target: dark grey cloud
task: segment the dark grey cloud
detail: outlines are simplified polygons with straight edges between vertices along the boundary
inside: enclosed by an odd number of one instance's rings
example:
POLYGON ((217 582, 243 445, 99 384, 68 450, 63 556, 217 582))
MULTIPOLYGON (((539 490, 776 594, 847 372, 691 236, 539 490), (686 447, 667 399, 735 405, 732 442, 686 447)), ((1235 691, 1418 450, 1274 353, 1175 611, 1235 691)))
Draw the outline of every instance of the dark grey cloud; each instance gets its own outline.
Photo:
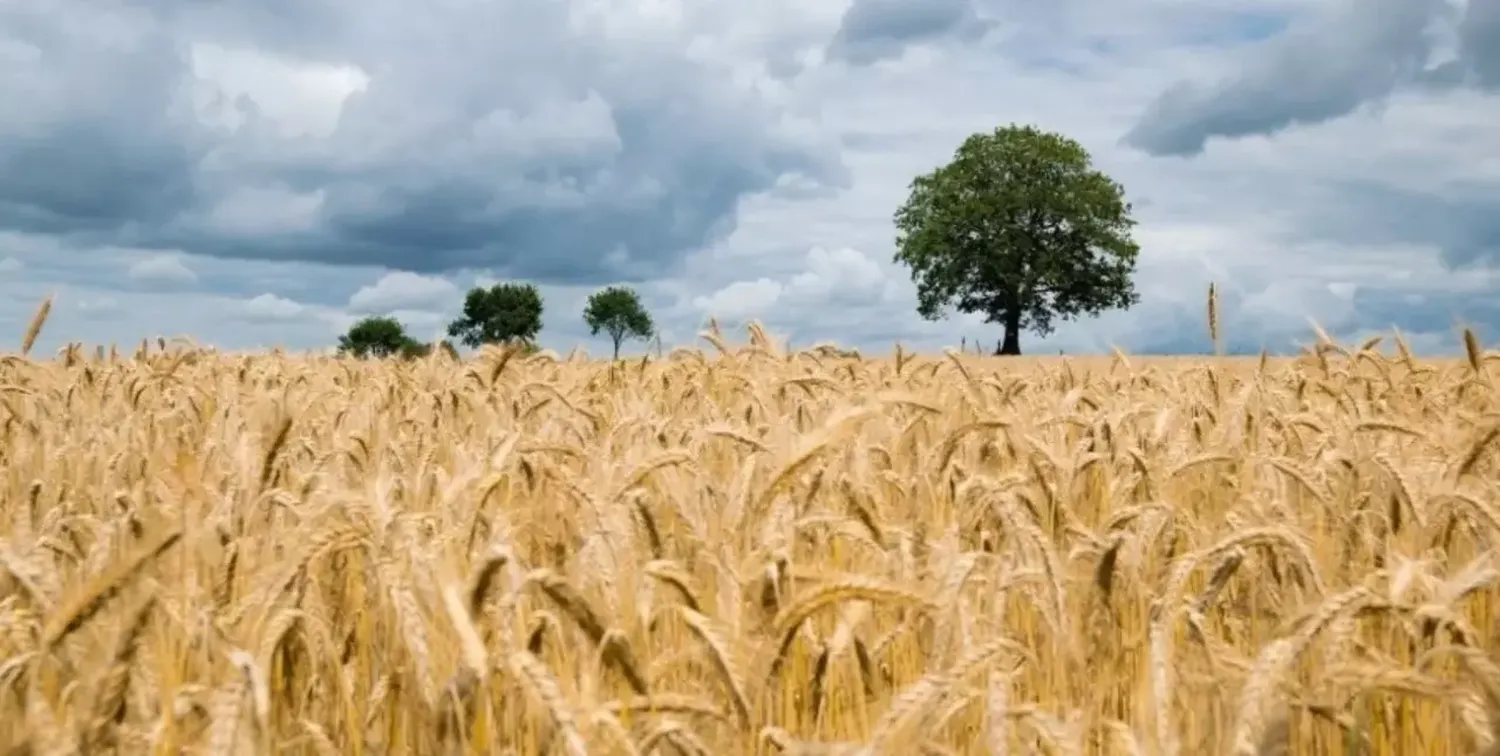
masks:
POLYGON ((1292 29, 1257 47, 1238 74, 1217 82, 1183 80, 1165 90, 1150 106, 1125 137, 1125 143, 1154 155, 1190 156, 1201 152, 1208 140, 1274 133, 1294 125, 1312 125, 1347 115, 1363 105, 1377 103, 1402 87, 1474 86, 1489 91, 1500 90, 1500 0, 1468 0, 1464 8, 1456 9, 1445 0, 1363 0, 1345 5, 1341 13, 1292 29), (1430 67, 1429 60, 1438 49, 1436 29, 1451 28, 1456 44, 1452 60, 1430 67))
POLYGON ((1500 0, 1470 0, 1460 30, 1461 60, 1476 79, 1478 84, 1488 90, 1500 89, 1500 0))
POLYGON ((1457 47, 1456 58, 1423 73, 1418 83, 1437 86, 1470 86, 1489 91, 1500 89, 1500 0, 1470 0, 1455 25, 1457 47))
MULTIPOLYGON (((566 4, 539 0, 440 3, 416 8, 393 0, 272 0, 189 3, 142 0, 101 5, 83 0, 18 0, 0 5, 0 229, 57 236, 71 248, 102 245, 182 249, 195 254, 252 260, 300 260, 350 266, 380 265, 430 273, 471 267, 545 281, 638 280, 674 269, 681 257, 732 230, 739 198, 770 188, 786 173, 837 187, 847 180, 834 145, 820 143, 785 125, 780 107, 660 40, 626 38, 566 4), (252 52, 283 63, 356 66, 369 76, 368 87, 350 97, 331 134, 289 134, 270 112, 242 94, 217 104, 243 122, 236 130, 202 121, 193 106, 195 43, 252 52), (321 198, 304 223, 282 222, 275 199, 321 198), (238 212, 266 222, 225 224, 223 210, 232 203, 238 212)), ((243 77, 265 76, 252 66, 243 77)))
POLYGON ((1408 332, 1423 333, 1457 333, 1459 328, 1466 323, 1483 324, 1488 331, 1500 325, 1500 302, 1496 301, 1494 295, 1500 292, 1485 292, 1465 294, 1446 292, 1428 294, 1406 293, 1394 290, 1361 289, 1355 292, 1353 300, 1358 322, 1378 330, 1395 325, 1408 332))
POLYGON ((1495 211, 1500 205, 1500 185, 1480 183, 1458 183, 1441 193, 1412 190, 1392 185, 1362 182, 1338 182, 1330 186, 1330 193, 1338 201, 1321 204, 1317 210, 1306 212, 1301 228, 1306 232, 1353 245, 1406 244, 1436 246, 1441 252, 1441 263, 1449 268, 1479 267, 1490 268, 1500 264, 1500 216, 1495 211))
MULTIPOLYGON (((1378 0, 1349 6, 1344 13, 1314 25, 1298 27, 1262 46, 1236 76, 1216 83, 1179 82, 1157 98, 1125 138, 1125 143, 1152 154, 1190 156, 1201 152, 1208 139, 1275 133, 1294 124, 1318 124, 1380 101, 1401 88, 1466 86, 1489 90, 1500 88, 1500 0, 1469 0, 1467 8, 1455 9, 1443 0, 1378 0), (1457 44, 1450 61, 1432 67, 1427 62, 1440 47, 1433 30, 1447 26, 1457 44)), ((1304 211, 1298 231, 1351 245, 1408 244, 1440 248, 1440 264, 1448 268, 1500 265, 1500 221, 1493 210, 1500 201, 1500 185, 1478 181, 1462 187, 1450 181, 1443 191, 1416 190, 1394 183, 1335 181, 1319 188, 1329 201, 1304 211)))
POLYGON ((163 29, 132 13, 102 9, 98 16, 85 19, 65 2, 54 6, 26 0, 0 5, 0 115, 0 228, 53 233, 108 233, 130 221, 153 224, 164 223, 190 206, 195 196, 192 168, 206 146, 192 129, 170 119, 174 80, 182 70, 181 49, 163 29), (80 22, 88 31, 72 32, 80 22))
POLYGON ((1156 99, 1125 137, 1126 143, 1154 155, 1190 156, 1201 152, 1209 138, 1230 138, 1273 133, 1296 124, 1317 124, 1349 113, 1361 105, 1386 97, 1400 84, 1414 81, 1422 72, 1433 44, 1427 26, 1447 10, 1446 0, 1364 0, 1348 4, 1346 11, 1288 31, 1254 48, 1252 57, 1236 75, 1217 82, 1183 81, 1171 86, 1156 99))
POLYGON ((828 57, 857 65, 865 65, 884 59, 899 57, 908 45, 940 39, 974 40, 983 36, 992 25, 978 16, 970 0, 855 0, 843 16, 838 30, 828 46, 828 57))

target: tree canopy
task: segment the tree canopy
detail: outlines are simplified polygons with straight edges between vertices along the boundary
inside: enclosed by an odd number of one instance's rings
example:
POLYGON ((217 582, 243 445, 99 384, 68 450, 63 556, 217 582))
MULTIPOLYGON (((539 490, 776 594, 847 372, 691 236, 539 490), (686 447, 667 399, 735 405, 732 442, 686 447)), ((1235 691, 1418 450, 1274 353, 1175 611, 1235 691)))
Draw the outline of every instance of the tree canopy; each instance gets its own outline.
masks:
POLYGON ((458 353, 451 343, 445 340, 438 340, 435 344, 416 341, 411 341, 409 346, 402 350, 402 355, 411 359, 432 355, 434 347, 440 349, 446 357, 455 360, 461 359, 458 353))
MULTIPOLYGON (((339 338, 338 352, 361 358, 371 357, 382 358, 397 356, 409 359, 430 355, 433 345, 411 338, 397 319, 387 316, 371 316, 356 322, 347 333, 339 338)), ((458 359, 457 351, 447 341, 439 341, 438 346, 450 357, 458 359)))
POLYGON ((918 313, 928 320, 941 319, 950 307, 965 313, 983 313, 987 322, 1002 324, 1005 336, 995 354, 1020 354, 1019 333, 1025 329, 1044 336, 1053 330, 1054 321, 1099 314, 1106 309, 1127 308, 1140 301, 1132 280, 1139 249, 1129 235, 1135 223, 1121 186, 1092 167, 1088 153, 1077 141, 1029 126, 1010 126, 968 137, 950 163, 913 180, 909 198, 894 215, 898 231, 896 261, 909 266, 918 291, 918 313))
POLYGON ((349 354, 358 358, 373 357, 381 358, 397 355, 409 356, 421 350, 425 346, 410 338, 399 321, 391 317, 377 317, 371 316, 356 322, 345 335, 340 336, 338 350, 340 354, 349 354))
POLYGON ((584 319, 591 329, 591 335, 596 335, 603 329, 613 341, 614 359, 618 359, 621 344, 626 338, 649 339, 654 331, 654 324, 636 292, 629 287, 612 286, 600 290, 590 296, 583 314, 584 319))
POLYGON ((486 344, 516 342, 531 345, 542 328, 543 303, 537 287, 528 283, 500 283, 489 288, 475 287, 467 293, 460 316, 449 325, 447 334, 473 349, 486 344))

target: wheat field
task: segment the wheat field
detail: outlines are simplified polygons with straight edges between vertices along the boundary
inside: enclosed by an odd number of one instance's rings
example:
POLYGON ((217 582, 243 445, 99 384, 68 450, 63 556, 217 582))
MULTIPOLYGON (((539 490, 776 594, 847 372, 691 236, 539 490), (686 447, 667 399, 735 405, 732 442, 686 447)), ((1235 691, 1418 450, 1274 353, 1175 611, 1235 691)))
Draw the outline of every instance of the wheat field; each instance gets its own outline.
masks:
POLYGON ((222 355, 163 342, 128 356, 69 348, 54 359, 0 358, 4 520, 0 559, 0 746, 5 753, 254 754, 1430 754, 1494 752, 1500 723, 1495 480, 1500 411, 1485 354, 1471 338, 1469 360, 1419 362, 1401 346, 1324 344, 1298 360, 999 360, 913 355, 864 360, 819 349, 787 354, 755 326, 744 345, 707 332, 707 349, 615 364, 489 348, 473 359, 366 362, 315 357, 222 355))

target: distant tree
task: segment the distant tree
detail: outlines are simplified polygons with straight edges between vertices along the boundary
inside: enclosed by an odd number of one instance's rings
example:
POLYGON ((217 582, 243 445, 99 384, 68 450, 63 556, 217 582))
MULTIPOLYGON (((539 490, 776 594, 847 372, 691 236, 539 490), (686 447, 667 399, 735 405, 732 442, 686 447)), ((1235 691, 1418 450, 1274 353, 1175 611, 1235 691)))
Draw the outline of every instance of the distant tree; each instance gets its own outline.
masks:
POLYGON ((596 335, 603 329, 613 341, 614 359, 618 360, 621 343, 627 338, 648 339, 654 334, 654 325, 651 317, 644 307, 637 293, 628 287, 612 286, 600 290, 590 296, 583 314, 586 324, 590 326, 592 335, 596 335))
POLYGON ((472 348, 487 344, 515 342, 531 345, 542 327, 543 303, 536 286, 525 283, 501 283, 488 288, 478 287, 471 289, 466 296, 461 316, 450 324, 447 331, 449 336, 472 348))
POLYGON ((1130 307, 1140 301, 1132 280, 1139 248, 1129 237, 1134 223, 1121 186, 1093 168, 1087 152, 1077 141, 1030 127, 1010 126, 967 138, 950 163, 912 181, 910 199, 894 214, 898 233, 895 260, 910 267, 918 292, 918 313, 928 320, 941 319, 949 306, 965 313, 984 313, 987 322, 1002 324, 1005 336, 995 354, 1019 355, 1019 331, 1029 330, 1043 336, 1052 331, 1054 319, 1070 320, 1081 314, 1096 315, 1106 309, 1130 307))
POLYGON ((401 351, 401 356, 405 359, 411 360, 425 357, 431 354, 432 345, 428 343, 411 340, 401 351))
POLYGON ((359 358, 372 357, 382 358, 396 355, 409 355, 414 349, 419 349, 422 345, 409 337, 401 323, 396 318, 371 316, 356 322, 347 333, 339 338, 338 352, 359 358))
MULTIPOLYGON (((400 354, 404 359, 416 359, 430 356, 434 348, 434 343, 421 342, 414 340, 409 340, 407 344, 402 347, 400 354)), ((445 355, 455 360, 460 359, 456 349, 446 340, 440 340, 435 343, 445 355)))

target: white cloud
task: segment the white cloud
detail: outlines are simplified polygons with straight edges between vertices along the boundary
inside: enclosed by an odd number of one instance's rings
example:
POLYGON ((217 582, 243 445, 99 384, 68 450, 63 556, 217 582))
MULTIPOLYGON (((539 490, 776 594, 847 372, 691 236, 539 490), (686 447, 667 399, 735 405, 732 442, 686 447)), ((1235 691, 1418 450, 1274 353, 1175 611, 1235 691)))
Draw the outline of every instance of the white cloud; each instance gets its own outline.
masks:
POLYGON ((179 255, 163 253, 150 256, 133 263, 127 271, 128 278, 134 282, 164 284, 178 286, 186 286, 196 284, 199 280, 197 274, 182 261, 179 255))
POLYGON ((1326 288, 1332 295, 1341 300, 1346 301, 1350 301, 1358 290, 1358 284, 1342 281, 1334 281, 1326 284, 1326 288))
POLYGON ((847 247, 831 249, 813 247, 807 254, 805 270, 790 279, 786 289, 795 296, 812 303, 823 302, 831 303, 840 302, 875 303, 881 299, 888 279, 886 270, 860 251, 847 247))
POLYGON ((319 214, 324 208, 326 192, 319 190, 300 193, 283 186, 246 186, 230 188, 212 208, 200 215, 204 227, 231 237, 253 237, 258 234, 277 232, 284 233, 309 232, 315 230, 319 214))
POLYGON ((706 296, 701 296, 693 298, 693 305, 706 315, 731 321, 739 321, 766 317, 771 314, 770 309, 779 301, 783 288, 782 284, 765 277, 751 281, 736 281, 706 296))
POLYGON ((193 94, 195 114, 203 122, 232 129, 243 127, 248 119, 243 103, 252 103, 257 114, 269 120, 276 132, 283 137, 326 137, 332 134, 349 97, 366 89, 371 81, 369 75, 357 66, 332 65, 315 61, 293 62, 254 48, 225 46, 208 42, 191 44, 190 67, 199 84, 193 94))
POLYGON ((410 335, 421 340, 427 340, 432 337, 442 335, 449 320, 441 313, 424 310, 403 309, 390 312, 389 316, 394 318, 405 326, 410 335))
POLYGON ((13 273, 22 270, 25 266, 21 261, 13 257, 6 257, 0 260, 0 273, 13 273))
POLYGON ((384 315, 396 310, 407 310, 456 306, 459 295, 458 289, 452 282, 440 277, 426 276, 406 271, 396 271, 385 274, 373 284, 362 287, 349 298, 348 307, 354 313, 384 315))
POLYGON ((119 303, 114 297, 106 296, 100 296, 91 298, 77 300, 75 304, 78 310, 97 315, 119 312, 119 303))
POLYGON ((283 321, 296 319, 305 316, 306 308, 300 304, 289 299, 268 293, 264 293, 244 301, 241 305, 241 311, 248 319, 264 321, 283 321))

